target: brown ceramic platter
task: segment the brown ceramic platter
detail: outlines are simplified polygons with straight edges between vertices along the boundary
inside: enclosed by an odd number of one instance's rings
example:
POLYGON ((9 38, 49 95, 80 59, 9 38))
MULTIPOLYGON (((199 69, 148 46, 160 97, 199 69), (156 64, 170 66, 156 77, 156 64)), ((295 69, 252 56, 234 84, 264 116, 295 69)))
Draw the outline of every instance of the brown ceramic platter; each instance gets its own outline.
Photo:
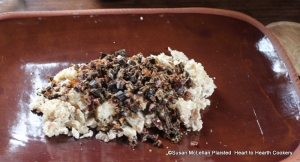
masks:
POLYGON ((0 161, 77 161, 251 161, 279 161, 286 158, 297 159, 297 152, 291 157, 287 155, 276 155, 274 151, 293 151, 297 148, 300 139, 299 102, 299 91, 298 82, 295 71, 282 48, 278 42, 263 25, 248 16, 235 12, 222 10, 199 8, 183 8, 179 9, 119 9, 75 11, 0 13, 0 67, 1 71, 0 80, 0 136, 0 161), (154 148, 151 143, 143 143, 139 141, 138 147, 133 149, 127 144, 125 139, 121 138, 105 143, 95 139, 94 137, 77 140, 71 137, 63 136, 48 138, 42 132, 42 117, 30 112, 28 105, 35 94, 36 89, 46 83, 46 76, 54 74, 73 63, 83 63, 99 57, 100 51, 109 53, 125 48, 128 54, 132 55, 141 52, 145 55, 167 52, 167 47, 181 51, 202 64, 209 75, 216 78, 215 83, 217 88, 210 98, 212 104, 203 113, 203 128, 199 133, 189 132, 180 143, 174 144, 162 138, 163 148, 154 148), (231 151, 231 155, 216 155, 216 151, 231 151), (199 147, 190 146, 190 141, 199 141, 199 147), (235 151, 245 151, 248 155, 236 155, 235 151), (268 155, 259 155, 257 151, 264 151, 268 155), (197 155, 191 155, 191 151, 198 151, 197 155), (209 155, 198 155, 202 152, 208 152, 209 155), (172 155, 181 153, 185 155, 172 155))

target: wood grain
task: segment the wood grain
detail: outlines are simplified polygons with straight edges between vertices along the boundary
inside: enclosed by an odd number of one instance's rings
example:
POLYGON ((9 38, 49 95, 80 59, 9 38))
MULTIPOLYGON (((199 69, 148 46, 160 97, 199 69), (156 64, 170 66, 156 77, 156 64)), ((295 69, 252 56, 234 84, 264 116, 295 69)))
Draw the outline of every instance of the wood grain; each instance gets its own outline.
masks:
POLYGON ((276 23, 272 23, 267 26, 277 38, 284 47, 290 59, 296 70, 298 75, 300 76, 300 25, 299 23, 285 22, 274 22, 276 23))

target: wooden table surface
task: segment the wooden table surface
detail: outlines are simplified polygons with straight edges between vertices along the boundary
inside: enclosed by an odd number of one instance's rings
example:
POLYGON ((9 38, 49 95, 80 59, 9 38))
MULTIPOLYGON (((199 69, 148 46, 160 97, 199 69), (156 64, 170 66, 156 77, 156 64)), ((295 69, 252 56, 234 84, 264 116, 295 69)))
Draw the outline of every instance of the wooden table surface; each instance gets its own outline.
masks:
POLYGON ((0 0, 0 12, 15 11, 42 11, 65 10, 90 9, 113 8, 163 8, 186 7, 201 7, 218 8, 232 10, 241 12, 246 14, 256 19, 265 25, 273 22, 282 21, 287 21, 300 22, 300 0, 0 0))

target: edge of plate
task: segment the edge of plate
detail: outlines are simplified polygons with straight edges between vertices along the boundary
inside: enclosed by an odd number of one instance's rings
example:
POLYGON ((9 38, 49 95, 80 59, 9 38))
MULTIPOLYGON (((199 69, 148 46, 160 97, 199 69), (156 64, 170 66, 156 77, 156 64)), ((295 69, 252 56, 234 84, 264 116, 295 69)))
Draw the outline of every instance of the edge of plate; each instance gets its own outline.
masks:
MULTIPOLYGON (((108 15, 112 14, 116 15, 121 14, 148 14, 171 13, 192 13, 209 14, 229 17, 241 20, 246 22, 252 25, 257 28, 268 37, 268 38, 277 52, 279 56, 285 64, 292 82, 295 87, 298 96, 300 99, 300 84, 298 76, 295 69, 290 60, 284 48, 277 39, 268 28, 267 28, 262 24, 253 18, 240 12, 221 9, 204 8, 194 7, 188 8, 138 8, 116 9, 99 9, 77 10, 72 10, 50 11, 32 11, 10 12, 6 12, 0 13, 0 21, 2 20, 18 18, 41 17, 66 16, 94 15, 108 15)), ((300 144, 293 154, 293 155, 283 160, 284 162, 296 160, 300 155, 300 144)))

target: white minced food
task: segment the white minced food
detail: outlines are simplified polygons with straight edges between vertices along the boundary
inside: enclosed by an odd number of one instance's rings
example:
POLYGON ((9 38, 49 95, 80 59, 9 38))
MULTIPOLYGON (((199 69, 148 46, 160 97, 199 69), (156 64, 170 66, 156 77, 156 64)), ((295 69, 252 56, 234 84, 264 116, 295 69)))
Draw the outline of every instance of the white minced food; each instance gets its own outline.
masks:
MULTIPOLYGON (((88 105, 85 103, 83 94, 71 90, 67 93, 68 101, 62 101, 58 99, 50 100, 38 95, 33 102, 29 106, 31 110, 43 113, 43 132, 50 137, 62 134, 73 136, 78 139, 79 138, 92 137, 93 135, 91 128, 95 128, 99 126, 104 126, 109 123, 114 122, 112 116, 114 112, 114 107, 110 102, 105 102, 96 109, 95 117, 88 117, 88 105)), ((188 130, 199 131, 202 127, 202 123, 200 111, 210 104, 210 102, 207 97, 211 96, 216 87, 212 78, 209 77, 201 64, 192 59, 189 59, 184 53, 169 49, 171 56, 162 53, 159 55, 151 55, 158 63, 171 68, 175 68, 175 66, 181 62, 184 64, 185 69, 189 74, 194 85, 187 90, 192 94, 192 99, 187 101, 182 98, 180 98, 175 102, 180 114, 180 118, 182 122, 188 130)), ((123 132, 116 132, 111 130, 106 133, 99 131, 94 138, 107 142, 117 137, 126 136, 130 138, 137 135, 137 133, 141 133, 144 127, 148 128, 153 126, 152 122, 155 118, 154 114, 144 116, 143 112, 139 111, 134 117, 126 118, 126 120, 129 125, 122 125, 123 132)), ((54 78, 55 81, 61 85, 66 85, 71 84, 70 82, 78 76, 77 72, 72 66, 59 72, 54 78)), ((143 111, 146 107, 146 103, 142 97, 138 97, 137 100, 141 105, 143 111)), ((64 87, 59 90, 63 93, 64 87)))
POLYGON ((195 85, 187 90, 192 94, 192 99, 186 102, 183 98, 179 98, 176 103, 177 107, 179 111, 181 120, 184 124, 186 128, 191 129, 194 131, 199 131, 202 127, 202 122, 200 112, 201 109, 204 110, 206 106, 210 105, 210 101, 207 97, 211 96, 213 92, 216 87, 214 83, 212 78, 209 77, 201 63, 195 62, 194 58, 189 60, 187 56, 182 52, 168 48, 172 56, 168 56, 163 53, 157 56, 151 55, 153 57, 160 63, 166 66, 173 68, 181 62, 185 65, 185 69, 189 74, 194 84, 195 85))

